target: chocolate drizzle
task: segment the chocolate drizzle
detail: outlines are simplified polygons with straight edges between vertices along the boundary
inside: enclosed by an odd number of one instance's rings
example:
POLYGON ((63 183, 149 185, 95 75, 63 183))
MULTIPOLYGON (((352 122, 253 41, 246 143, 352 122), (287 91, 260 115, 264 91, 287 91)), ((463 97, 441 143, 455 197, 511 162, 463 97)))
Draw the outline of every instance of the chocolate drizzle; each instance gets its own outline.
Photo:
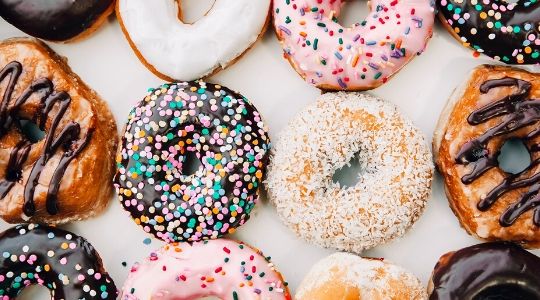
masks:
MULTIPOLYGON (((46 199, 46 209, 49 214, 53 215, 58 213, 57 196, 62 177, 71 161, 84 149, 91 137, 91 132, 79 139, 81 129, 78 123, 72 122, 68 124, 57 134, 56 133, 59 129, 59 125, 71 102, 70 96, 65 92, 55 92, 53 84, 49 79, 43 78, 32 82, 15 101, 12 101, 14 89, 22 72, 22 65, 18 62, 14 61, 5 66, 0 73, 0 83, 9 76, 9 80, 0 105, 0 138, 4 136, 14 127, 20 127, 20 118, 18 114, 22 106, 29 100, 32 95, 37 94, 41 97, 39 109, 34 116, 34 120, 38 121, 39 129, 45 130, 48 117, 55 106, 59 107, 52 118, 50 127, 48 128, 41 154, 34 163, 24 189, 24 199, 23 212, 28 216, 34 215, 36 210, 34 199, 34 194, 44 167, 53 155, 61 148, 64 152, 52 176, 46 199), (9 107, 10 102, 14 104, 9 107)), ((7 166, 5 178, 0 181, 0 198, 4 198, 15 184, 22 179, 22 169, 28 158, 32 145, 31 141, 22 134, 22 139, 12 150, 7 166)))
MULTIPOLYGON (((465 165, 472 165, 472 171, 461 178, 463 184, 470 184, 492 168, 498 166, 497 158, 500 152, 490 153, 487 147, 489 141, 498 136, 504 136, 523 128, 537 123, 540 119, 540 100, 528 98, 532 85, 528 81, 506 77, 505 78, 485 81, 480 87, 480 92, 484 94, 494 88, 503 87, 516 87, 515 92, 499 100, 493 102, 471 113, 468 118, 468 124, 477 125, 499 116, 503 116, 502 122, 488 130, 478 137, 464 144, 457 155, 456 162, 465 165)), ((540 158, 531 163, 529 167, 516 174, 508 174, 505 179, 482 199, 477 206, 480 211, 487 211, 504 193, 520 188, 529 187, 528 191, 516 202, 508 207, 499 220, 501 226, 506 227, 511 226, 519 216, 530 210, 534 209, 533 223, 540 227, 540 173, 527 177, 540 163, 540 158)), ((526 139, 529 140, 536 137, 540 134, 540 126, 527 134, 526 139)), ((538 145, 529 146, 529 153, 538 150, 538 145)))

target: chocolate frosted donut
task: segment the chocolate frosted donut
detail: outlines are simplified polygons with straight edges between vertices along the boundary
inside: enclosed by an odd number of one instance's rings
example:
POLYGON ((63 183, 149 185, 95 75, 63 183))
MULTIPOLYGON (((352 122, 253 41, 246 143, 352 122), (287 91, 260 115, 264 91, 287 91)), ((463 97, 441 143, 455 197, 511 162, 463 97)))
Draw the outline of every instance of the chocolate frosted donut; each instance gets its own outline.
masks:
POLYGON ((62 0, 46 1, 24 0, 0 0, 0 16, 10 23, 24 32, 32 36, 52 41, 66 41, 75 38, 86 31, 96 27, 106 19, 106 17, 113 11, 115 1, 111 0, 62 0))
POLYGON ((442 300, 461 299, 484 300, 492 299, 503 300, 531 300, 540 299, 540 258, 524 250, 517 245, 509 242, 492 242, 469 247, 442 256, 435 267, 429 287, 431 300, 442 300))
POLYGON ((493 58, 511 64, 535 64, 540 62, 540 30, 539 26, 540 18, 540 4, 536 1, 517 1, 513 3, 509 1, 488 0, 484 1, 472 0, 438 0, 439 16, 451 34, 452 34, 466 46, 493 58))
POLYGON ((118 171, 114 180, 119 199, 124 207, 144 230, 166 241, 194 241, 216 238, 231 232, 248 220, 249 214, 256 203, 269 145, 267 131, 260 115, 252 104, 241 95, 221 86, 198 81, 167 84, 152 90, 130 113, 117 162, 118 171), (188 155, 196 156, 201 165, 194 174, 187 174, 188 155))
POLYGON ((104 269, 100 256, 91 244, 83 238, 65 230, 36 224, 26 224, 13 227, 0 234, 0 299, 6 300, 15 299, 22 290, 28 286, 36 284, 49 288, 52 300, 95 299, 116 299, 117 289, 112 279, 104 269))

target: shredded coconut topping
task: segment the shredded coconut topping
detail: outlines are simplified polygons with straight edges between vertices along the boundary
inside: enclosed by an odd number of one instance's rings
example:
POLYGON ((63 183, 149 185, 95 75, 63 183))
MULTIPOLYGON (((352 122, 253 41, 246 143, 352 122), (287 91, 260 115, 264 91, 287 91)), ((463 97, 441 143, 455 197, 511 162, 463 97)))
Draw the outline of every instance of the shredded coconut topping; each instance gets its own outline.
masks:
POLYGON ((270 198, 283 222, 297 233, 301 238, 321 246, 349 251, 360 252, 403 235, 422 213, 430 194, 433 166, 430 150, 422 133, 411 121, 403 117, 393 104, 366 94, 340 92, 323 94, 318 101, 301 112, 282 133, 274 148, 266 182, 270 198), (348 164, 354 156, 359 157, 361 169, 358 182, 355 186, 343 188, 331 180, 335 171, 348 164))

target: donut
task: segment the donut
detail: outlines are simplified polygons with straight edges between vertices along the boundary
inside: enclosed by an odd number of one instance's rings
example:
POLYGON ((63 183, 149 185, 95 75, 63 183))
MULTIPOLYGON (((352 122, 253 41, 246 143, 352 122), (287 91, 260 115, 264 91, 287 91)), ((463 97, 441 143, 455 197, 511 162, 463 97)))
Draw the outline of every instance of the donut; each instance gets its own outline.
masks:
POLYGON ((75 74, 71 71, 64 58, 60 57, 43 43, 30 38, 16 38, 0 42, 0 217, 10 223, 31 222, 57 224, 87 218, 103 211, 113 194, 112 180, 114 173, 114 155, 117 145, 117 133, 116 124, 106 103, 75 74))
POLYGON ((364 250, 403 235, 422 213, 430 193, 433 170, 430 150, 422 133, 390 103, 366 94, 338 92, 322 94, 316 103, 310 105, 296 116, 285 128, 273 148, 265 182, 270 200, 275 206, 282 221, 302 239, 320 246, 359 253, 364 250), (358 183, 348 187, 333 182, 332 177, 335 172, 348 164, 352 159, 358 159, 362 170, 358 175, 358 183))
POLYGON ((428 288, 431 300, 454 299, 472 299, 531 300, 540 298, 540 258, 524 250, 516 244, 508 242, 491 242, 467 247, 457 251, 448 253, 441 257, 435 267, 428 288))
POLYGON ((323 90, 366 90, 375 88, 386 82, 415 56, 422 53, 432 35, 434 19, 434 3, 430 0, 370 0, 370 12, 366 19, 347 28, 338 23, 338 18, 342 8, 346 1, 342 0, 274 0, 274 23, 278 38, 284 51, 284 56, 299 75, 309 83, 323 90))
POLYGON ((213 296, 225 300, 254 299, 277 300, 292 300, 287 284, 273 263, 258 250, 244 243, 226 239, 219 239, 192 243, 175 243, 167 245, 150 255, 143 263, 134 265, 124 285, 120 300, 179 299, 200 299, 213 296))
POLYGON ((44 225, 32 224, 24 224, 10 228, 0 234, 0 298, 4 300, 15 299, 27 287, 31 285, 40 285, 50 290, 52 300, 95 299, 107 299, 112 300, 116 299, 118 292, 112 279, 105 270, 98 252, 94 248, 86 239, 68 231, 44 225))
POLYGON ((107 17, 113 12, 115 0, 62 0, 46 1, 24 0, 0 0, 0 16, 11 24, 29 35, 42 39, 55 42, 70 42, 77 41, 89 36, 98 29, 101 25, 107 21, 107 17))
POLYGON ((470 48, 477 52, 482 53, 496 60, 511 64, 536 64, 540 62, 540 19, 538 12, 540 5, 535 1, 509 1, 487 0, 482 1, 472 0, 437 0, 439 11, 439 16, 444 26, 453 36, 465 46, 470 48))
POLYGON ((538 208, 540 186, 538 185, 540 156, 540 109, 540 75, 508 67, 483 65, 474 69, 465 83, 454 92, 440 117, 434 137, 434 149, 436 164, 444 180, 446 194, 452 209, 467 232, 481 239, 490 241, 501 240, 513 241, 528 247, 540 247, 540 208, 538 208), (498 156, 503 145, 510 139, 521 139, 531 155, 531 164, 524 170, 515 174, 505 172, 499 167, 498 156))
POLYGON ((378 299, 422 300, 428 298, 424 287, 416 276, 400 267, 387 262, 383 259, 371 258, 363 258, 349 253, 335 253, 321 260, 314 265, 302 281, 295 296, 295 300, 329 300, 340 299, 345 300, 378 299))
POLYGON ((118 0, 116 12, 123 32, 139 60, 155 75, 167 81, 190 81, 210 76, 231 65, 238 59, 261 38, 269 22, 271 0, 216 0, 211 9, 199 20, 192 24, 185 23, 182 19, 182 13, 180 5, 181 0, 118 0))
POLYGON ((166 241, 195 241, 217 238, 232 232, 249 219, 249 215, 258 199, 258 192, 266 163, 269 144, 267 129, 258 111, 244 96, 218 85, 197 81, 165 84, 155 89, 151 89, 146 97, 136 105, 129 115, 120 151, 117 157, 117 173, 115 177, 115 185, 119 201, 144 231, 166 241), (192 162, 187 159, 191 153, 202 163, 193 175, 186 172, 192 162))

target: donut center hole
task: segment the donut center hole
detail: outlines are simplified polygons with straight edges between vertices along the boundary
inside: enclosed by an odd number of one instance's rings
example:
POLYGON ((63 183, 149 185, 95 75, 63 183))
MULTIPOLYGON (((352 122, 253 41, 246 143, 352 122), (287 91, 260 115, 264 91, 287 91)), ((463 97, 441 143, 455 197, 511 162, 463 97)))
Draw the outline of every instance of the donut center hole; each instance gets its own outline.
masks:
POLYGON ((505 172, 513 174, 516 174, 521 172, 531 165, 531 160, 529 152, 522 140, 514 138, 506 141, 500 151, 498 158, 499 167, 505 172))
POLYGON ((196 173, 202 165, 201 161, 199 159, 196 155, 196 153, 191 151, 187 151, 186 155, 184 157, 183 165, 182 170, 182 174, 186 176, 190 176, 196 173))
POLYGON ((179 4, 179 17, 184 23, 189 24, 194 24, 205 16, 212 8, 216 0, 178 0, 179 4))
POLYGON ((22 290, 20 294, 15 298, 18 300, 50 300, 51 298, 51 294, 49 290, 45 287, 40 285, 35 284, 27 287, 22 290))
POLYGON ((534 291, 530 289, 526 286, 522 284, 514 283, 504 283, 490 286, 482 290, 471 299, 474 300, 529 300, 538 299, 538 291, 534 291))
POLYGON ((20 119, 16 122, 18 122, 18 126, 21 133, 26 139, 32 143, 36 143, 44 139, 46 135, 44 131, 40 129, 38 125, 32 121, 27 119, 20 119))
POLYGON ((340 168, 335 171, 332 177, 333 183, 338 183, 342 187, 350 187, 354 186, 358 183, 360 179, 360 175, 364 173, 364 169, 360 161, 360 154, 356 153, 347 164, 340 168))
POLYGON ((344 3, 339 15, 337 18, 339 24, 344 27, 353 27, 353 25, 361 23, 368 15, 370 11, 368 6, 365 1, 349 0, 344 3))

